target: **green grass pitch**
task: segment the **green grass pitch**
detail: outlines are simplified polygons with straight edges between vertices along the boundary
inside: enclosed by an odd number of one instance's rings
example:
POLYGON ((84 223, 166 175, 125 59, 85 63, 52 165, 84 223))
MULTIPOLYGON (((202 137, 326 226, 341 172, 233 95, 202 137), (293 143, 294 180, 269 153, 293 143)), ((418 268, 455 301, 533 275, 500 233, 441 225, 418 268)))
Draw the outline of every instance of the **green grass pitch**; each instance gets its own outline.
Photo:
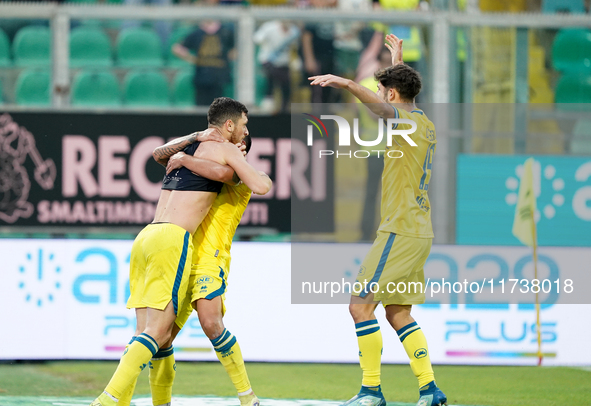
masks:
MULTIPOLYGON (((591 368, 544 367, 434 366, 437 382, 448 396, 450 405, 526 406, 538 406, 591 405, 591 368)), ((116 362, 61 361, 37 363, 0 363, 0 406, 12 406, 18 404, 12 397, 19 396, 95 397, 103 390, 116 367, 116 362)), ((361 372, 358 365, 348 364, 296 364, 248 363, 247 368, 253 388, 259 397, 277 399, 308 399, 344 401, 356 394, 360 385, 361 372)), ((235 391, 222 366, 214 362, 178 362, 173 396, 200 396, 211 395, 225 397, 235 397, 235 391)), ((417 399, 417 383, 409 367, 405 365, 383 365, 382 370, 382 389, 390 406, 400 403, 414 403, 417 399)), ((145 370, 141 375, 136 390, 136 396, 149 396, 148 374, 145 370)))

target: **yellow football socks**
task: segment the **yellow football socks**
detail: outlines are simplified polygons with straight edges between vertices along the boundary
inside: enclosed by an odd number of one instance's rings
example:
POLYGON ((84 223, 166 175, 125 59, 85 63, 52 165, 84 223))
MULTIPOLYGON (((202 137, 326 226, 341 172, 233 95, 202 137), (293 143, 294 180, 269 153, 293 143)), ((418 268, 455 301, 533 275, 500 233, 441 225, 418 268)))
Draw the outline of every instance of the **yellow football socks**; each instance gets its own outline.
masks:
MULTIPOLYGON (((118 404, 120 406, 130 406, 137 380, 136 379, 122 395, 119 399, 118 404)), ((136 337, 134 336, 131 340, 126 346, 126 348, 125 352, 134 341, 135 341, 136 337)))
POLYGON ((238 393, 244 393, 249 391, 251 387, 245 367, 241 351, 235 337, 225 328, 223 332, 219 337, 211 340, 219 360, 226 370, 238 393))
POLYGON ((435 379, 428 351, 427 341, 422 331, 415 321, 396 331, 401 342, 410 360, 410 366, 413 372, 418 379, 419 384, 419 388, 424 386, 435 379))
POLYGON ((122 356, 118 367, 105 390, 110 395, 117 399, 121 398, 123 395, 137 379, 140 373, 146 366, 150 360, 158 351, 158 344, 153 338, 143 332, 133 342, 122 356))
POLYGON ((362 386, 372 387, 380 385, 381 365, 381 358, 383 345, 381 331, 377 320, 373 319, 355 324, 358 340, 360 365, 363 372, 362 386))
POLYGON ((152 397, 152 403, 156 406, 169 404, 171 402, 172 392, 172 388, 176 373, 176 366, 174 356, 174 351, 172 346, 171 346, 156 353, 150 362, 149 371, 149 379, 152 397))

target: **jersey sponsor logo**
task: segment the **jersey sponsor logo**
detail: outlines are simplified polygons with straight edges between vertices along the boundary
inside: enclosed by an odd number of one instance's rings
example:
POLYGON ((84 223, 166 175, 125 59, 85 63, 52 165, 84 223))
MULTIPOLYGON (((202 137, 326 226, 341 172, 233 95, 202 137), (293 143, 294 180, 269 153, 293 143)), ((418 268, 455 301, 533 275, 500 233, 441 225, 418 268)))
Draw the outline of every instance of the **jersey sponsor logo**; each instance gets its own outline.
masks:
POLYGON ((364 275, 366 271, 366 267, 365 266, 361 266, 359 272, 358 271, 358 276, 362 276, 364 275))
POLYGON ((198 278, 197 284, 199 285, 211 283, 214 281, 212 277, 207 276, 203 276, 203 277, 198 278))
POLYGON ((414 357, 418 359, 420 359, 426 357, 428 353, 427 354, 427 350, 424 348, 418 348, 414 353, 414 357))

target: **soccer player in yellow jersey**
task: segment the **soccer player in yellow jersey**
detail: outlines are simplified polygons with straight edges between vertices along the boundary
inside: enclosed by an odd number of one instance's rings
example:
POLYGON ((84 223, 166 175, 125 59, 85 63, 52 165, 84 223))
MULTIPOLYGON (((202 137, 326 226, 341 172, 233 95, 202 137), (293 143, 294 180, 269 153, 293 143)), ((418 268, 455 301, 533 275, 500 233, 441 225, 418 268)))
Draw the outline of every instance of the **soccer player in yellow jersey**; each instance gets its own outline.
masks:
MULTIPOLYGON (((154 154, 163 164, 167 159, 167 173, 182 167, 206 178, 226 183, 222 188, 209 211, 194 234, 192 240, 195 248, 192 255, 191 271, 188 283, 187 299, 177 314, 170 341, 165 344, 166 348, 150 360, 150 385, 154 405, 170 405, 173 383, 176 372, 172 342, 186 322, 194 309, 198 312, 200 323, 206 335, 211 341, 219 360, 225 368, 238 393, 241 406, 258 406, 260 402, 251 387, 246 371, 240 348, 236 339, 224 326, 222 319, 226 309, 224 303, 230 264, 230 249, 235 232, 252 194, 251 189, 245 184, 239 183, 234 171, 231 167, 180 152, 168 159, 178 148, 173 149, 168 147, 170 143, 155 150, 154 154)), ((135 385, 118 402, 123 406, 129 406, 135 385)), ((248 134, 244 139, 246 153, 250 150, 251 138, 248 134)), ((176 143, 185 137, 170 142, 176 143)), ((268 176, 260 171, 259 176, 268 176)))
MULTIPOLYGON (((222 186, 210 184, 220 183, 200 177, 186 169, 180 169, 165 176, 155 215, 154 221, 138 234, 132 247, 130 266, 130 297, 127 304, 128 308, 135 308, 137 321, 136 335, 122 356, 118 367, 103 393, 92 402, 91 406, 114 406, 122 399, 130 398, 130 393, 141 371, 150 361, 165 358, 172 352, 170 345, 172 328, 187 295, 190 276, 189 271, 193 248, 192 236, 207 214, 222 186)), ((245 159, 243 154, 233 143, 241 143, 247 135, 248 110, 243 103, 224 97, 215 99, 208 111, 209 132, 217 131, 224 142, 206 142, 194 145, 190 150, 195 155, 205 154, 218 164, 231 166, 253 191, 264 194, 271 189, 272 184, 269 178, 253 168, 245 159)), ((170 404, 169 400, 161 402, 155 402, 155 406, 170 404)), ((186 139, 195 142, 196 134, 192 134, 186 139)), ((179 150, 183 150, 182 143, 173 144, 179 150)), ((169 143, 166 149, 175 150, 169 143)))
MULTIPOLYGON (((252 194, 251 189, 246 185, 241 183, 235 186, 225 184, 205 219, 193 237, 195 247, 189 283, 190 302, 186 301, 183 309, 178 314, 173 331, 173 336, 181 329, 189 317, 193 309, 197 311, 200 323, 205 334, 210 339, 218 358, 226 370, 237 391, 241 406, 259 406, 259 401, 251 387, 246 371, 240 347, 235 337, 224 327, 223 318, 226 310, 225 303, 225 293, 227 288, 231 257, 230 250, 234 235, 252 194)), ((201 169, 200 163, 193 157, 180 154, 170 159, 167 171, 182 166, 199 173, 201 169)), ((246 152, 250 150, 251 138, 245 138, 246 152)), ((214 176, 202 172, 203 176, 214 176)))
POLYGON ((381 364, 382 338, 379 325, 374 314, 375 309, 380 302, 384 305, 387 319, 396 332, 410 360, 411 369, 418 379, 419 399, 417 406, 447 405, 447 397, 436 385, 425 336, 411 314, 411 305, 424 303, 425 297, 422 289, 415 289, 416 283, 424 284, 424 266, 430 251, 433 236, 428 191, 436 139, 434 125, 423 112, 415 107, 414 100, 421 89, 420 74, 402 62, 402 41, 391 34, 386 37, 386 45, 392 53, 392 66, 375 72, 378 88, 377 94, 350 80, 332 75, 310 76, 311 85, 328 86, 348 90, 374 113, 384 118, 400 118, 413 120, 417 125, 417 130, 409 136, 418 146, 411 146, 403 137, 394 136, 392 146, 386 149, 382 179, 381 219, 376 238, 360 269, 357 279, 365 288, 352 293, 349 309, 355 323, 358 340, 360 363, 363 373, 362 387, 359 393, 344 405, 385 406, 386 402, 381 391, 380 370, 381 364), (406 287, 405 294, 387 288, 395 284, 403 283, 406 287), (389 154, 393 149, 402 153, 389 154), (387 155, 402 157, 398 159, 391 158, 387 155))

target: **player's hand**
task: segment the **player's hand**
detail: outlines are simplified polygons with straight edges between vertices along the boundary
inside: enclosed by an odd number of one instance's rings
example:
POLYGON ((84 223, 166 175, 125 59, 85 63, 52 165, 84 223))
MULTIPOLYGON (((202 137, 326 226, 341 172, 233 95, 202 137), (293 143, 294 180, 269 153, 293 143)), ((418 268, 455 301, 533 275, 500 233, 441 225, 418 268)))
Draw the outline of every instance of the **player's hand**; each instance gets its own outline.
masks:
POLYGON ((244 157, 245 155, 246 157, 246 146, 244 142, 240 142, 242 143, 237 143, 235 144, 242 153, 244 157))
POLYGON ((183 158, 186 154, 182 151, 175 154, 169 158, 166 168, 166 174, 168 175, 170 172, 183 166, 182 164, 182 160, 183 158))
POLYGON ((330 74, 315 76, 307 78, 311 81, 310 85, 318 85, 322 87, 345 88, 347 87, 349 80, 341 77, 330 74))
POLYGON ((390 51, 392 58, 392 66, 397 66, 395 65, 403 64, 403 45, 402 47, 403 40, 398 38, 393 34, 388 34, 385 39, 386 39, 385 45, 390 51))
POLYGON ((222 135, 218 128, 209 128, 205 130, 201 132, 200 132, 196 139, 196 141, 203 142, 211 141, 220 142, 225 142, 227 141, 222 135))

